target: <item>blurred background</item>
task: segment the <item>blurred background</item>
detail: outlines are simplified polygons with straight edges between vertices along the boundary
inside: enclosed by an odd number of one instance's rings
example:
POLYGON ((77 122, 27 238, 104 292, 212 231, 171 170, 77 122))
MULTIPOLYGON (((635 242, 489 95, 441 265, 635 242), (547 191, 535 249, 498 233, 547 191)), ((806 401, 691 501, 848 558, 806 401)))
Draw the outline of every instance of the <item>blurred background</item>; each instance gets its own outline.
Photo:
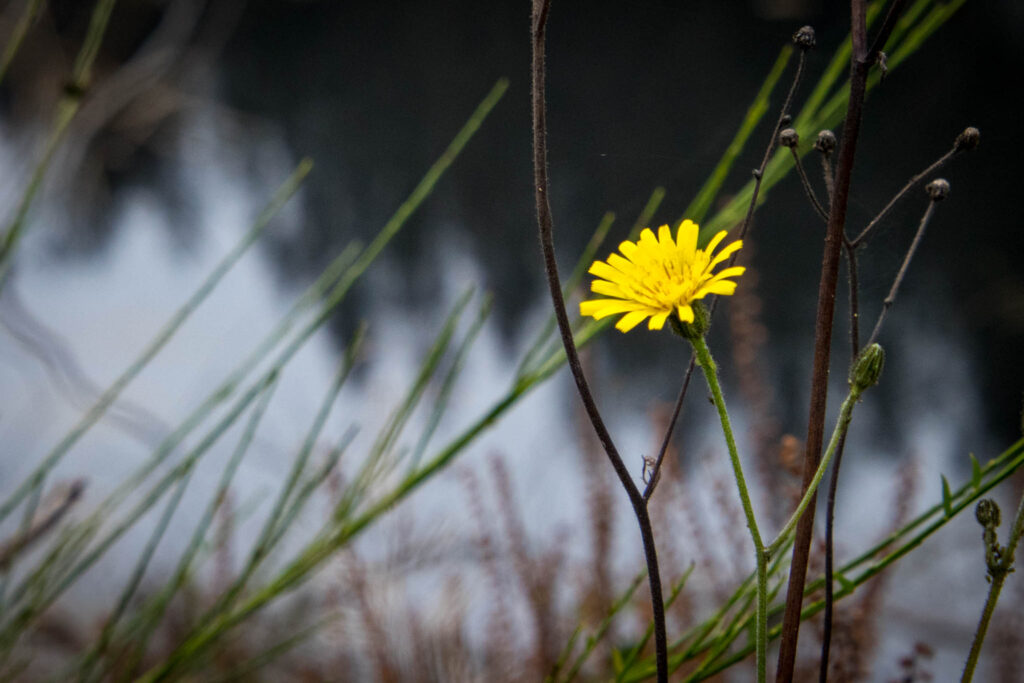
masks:
MULTIPOLYGON (((478 412, 505 380, 546 310, 530 182, 529 3, 500 1, 387 4, 306 0, 129 0, 116 5, 84 104, 50 174, 0 302, 1 491, 12 488, 135 354, 231 244, 301 157, 313 157, 316 169, 265 239, 137 385, 94 443, 85 443, 65 471, 100 487, 180 416, 259 325, 275 320, 298 291, 351 239, 371 240, 498 78, 510 78, 509 92, 421 210, 412 219, 284 384, 285 396, 244 479, 257 499, 282 475, 281 451, 299 437, 328 380, 337 350, 362 319, 370 320, 370 357, 334 420, 372 424, 406 382, 453 301, 470 284, 494 293, 495 313, 459 387, 451 413, 478 412)), ((841 518, 855 547, 887 525, 867 512, 888 504, 901 467, 915 458, 921 505, 936 500, 941 472, 960 480, 969 470, 968 452, 994 456, 1020 435, 1024 336, 1024 236, 1016 205, 1019 114, 1005 94, 1023 66, 1024 6, 1011 0, 968 3, 868 99, 849 212, 850 231, 859 231, 903 184, 944 152, 967 125, 981 129, 981 145, 943 170, 953 189, 936 214, 881 338, 890 355, 885 378, 853 421, 861 462, 851 464, 841 518)), ((781 48, 806 23, 818 31, 800 103, 849 29, 846 3, 807 0, 554 3, 548 33, 549 155, 557 248, 566 273, 607 210, 618 215, 602 254, 624 237, 656 186, 667 191, 654 223, 675 221, 713 169, 781 48)), ((771 191, 745 252, 757 287, 752 316, 763 338, 756 364, 769 393, 773 438, 804 433, 822 229, 793 175, 771 191)), ((526 527, 541 546, 577 524, 594 492, 580 475, 580 438, 567 377, 559 374, 459 463, 472 475, 500 452, 508 467, 526 527)), ((54 0, 42 8, 0 89, 0 211, 10 220, 89 22, 90 3, 54 0)), ((587 359, 613 426, 631 453, 652 452, 651 426, 674 396, 687 355, 670 335, 606 333, 587 359)), ((871 680, 883 680, 917 639, 938 649, 937 673, 960 662, 986 587, 980 581, 980 532, 968 519, 958 535, 973 553, 934 581, 972 580, 954 607, 918 608, 939 583, 907 588, 871 680)), ((918 189, 892 212, 862 258, 863 317, 873 322, 927 202, 918 189)), ((721 448, 698 391, 692 396, 677 437, 680 463, 707 472, 704 455, 721 448)), ((466 512, 465 482, 450 476, 415 500, 413 519, 434 532, 466 512)), ((757 422, 741 369, 728 359, 729 308, 712 333, 740 421, 757 422)), ((733 170, 724 192, 738 190, 760 160, 780 95, 733 170)), ((615 490, 617 567, 623 577, 636 570, 632 521, 615 490)), ((0 9, 0 42, 9 35, 25 3, 13 0, 0 9)), ((834 375, 845 377, 845 312, 839 307, 834 375)), ((103 604, 91 587, 78 600, 103 604)))

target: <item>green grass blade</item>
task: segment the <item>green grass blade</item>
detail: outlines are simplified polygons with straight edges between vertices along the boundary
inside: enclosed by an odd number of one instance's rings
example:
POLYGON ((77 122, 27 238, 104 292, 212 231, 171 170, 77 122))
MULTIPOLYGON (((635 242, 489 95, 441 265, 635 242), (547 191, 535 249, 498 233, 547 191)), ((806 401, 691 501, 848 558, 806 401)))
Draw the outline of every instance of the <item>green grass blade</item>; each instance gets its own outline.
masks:
POLYGON ((173 315, 142 352, 132 363, 97 400, 71 431, 53 448, 19 488, 8 497, 0 508, 0 522, 4 519, 33 488, 40 486, 46 475, 78 441, 104 414, 116 400, 121 393, 163 348, 188 318, 202 303, 265 230, 271 219, 295 193, 312 168, 312 162, 307 159, 302 161, 291 175, 278 189, 243 238, 222 258, 196 290, 173 315))
POLYGON ((677 223, 687 218, 700 224, 712 206, 734 163, 751 135, 768 110, 770 96, 785 70, 793 51, 792 46, 787 45, 781 51, 747 111, 739 129, 720 160, 703 186, 677 223))
POLYGON ((34 168, 28 185, 23 193, 14 217, 0 239, 0 292, 6 281, 16 248, 25 231, 28 214, 42 185, 53 158, 80 106, 82 95, 91 77, 91 70, 104 36, 114 4, 114 0, 99 0, 94 7, 86 37, 76 59, 71 78, 71 83, 59 101, 54 122, 39 159, 34 168))
POLYGON ((421 459, 446 410, 455 381, 464 367, 466 358, 490 314, 493 306, 493 296, 487 295, 480 307, 477 315, 456 351, 451 364, 443 379, 441 386, 436 397, 433 402, 434 408, 422 433, 413 450, 409 460, 409 468, 415 470, 421 459))
POLYGON ((256 431, 268 407, 277 383, 272 381, 255 406, 236 447, 223 470, 216 490, 194 530, 187 547, 179 559, 174 574, 161 590, 148 601, 139 614, 125 629, 124 639, 132 643, 131 652, 124 658, 125 670, 128 676, 134 671, 145 654, 150 638, 173 598, 185 583, 192 570, 192 566, 218 510, 225 500, 234 477, 255 436, 256 431))
POLYGON ((43 0, 28 0, 13 29, 0 59, 0 85, 2 83, 9 67, 21 45, 28 30, 43 4, 43 0))
POLYGON ((356 332, 316 413, 302 445, 293 462, 292 467, 242 571, 229 588, 199 621, 206 621, 214 614, 228 609, 246 586, 248 581, 270 554, 274 545, 273 540, 281 537, 276 532, 279 525, 283 524, 283 514, 329 416, 337 397, 351 372, 364 339, 365 325, 361 325, 356 332))

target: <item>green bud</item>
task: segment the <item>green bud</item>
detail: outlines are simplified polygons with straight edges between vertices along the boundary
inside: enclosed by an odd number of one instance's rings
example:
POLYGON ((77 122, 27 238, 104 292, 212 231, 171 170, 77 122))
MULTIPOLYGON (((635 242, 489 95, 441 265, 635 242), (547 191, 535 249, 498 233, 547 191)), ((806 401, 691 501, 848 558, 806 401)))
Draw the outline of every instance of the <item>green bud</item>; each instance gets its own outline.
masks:
POLYGON ((680 321, 676 315, 670 316, 671 325, 675 332, 686 339, 691 340, 702 338, 707 331, 710 325, 710 319, 707 310, 700 301, 694 301, 690 304, 694 314, 694 320, 688 323, 680 321))
POLYGON ((854 363, 850 373, 849 380, 851 387, 859 392, 862 392, 878 383, 883 368, 885 355, 881 346, 875 342, 861 351, 854 363))
POLYGON ((977 503, 976 510, 976 519, 984 528, 995 528, 999 526, 1001 521, 1001 515, 1000 508, 993 499, 982 499, 977 503))

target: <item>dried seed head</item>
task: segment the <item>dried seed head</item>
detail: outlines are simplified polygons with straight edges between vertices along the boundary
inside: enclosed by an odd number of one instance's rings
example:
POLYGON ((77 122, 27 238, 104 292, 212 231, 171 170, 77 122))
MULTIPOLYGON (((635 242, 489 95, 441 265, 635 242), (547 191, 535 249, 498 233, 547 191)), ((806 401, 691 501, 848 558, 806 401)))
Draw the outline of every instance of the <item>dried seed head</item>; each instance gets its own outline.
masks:
POLYGON ((980 131, 974 127, 968 127, 958 135, 955 141, 954 147, 956 151, 969 151, 975 149, 978 145, 980 141, 980 131))
POLYGON ((929 183, 925 189, 933 201, 937 202, 946 198, 950 190, 950 185, 948 181, 942 178, 937 178, 929 183))
POLYGON ((808 25, 802 27, 795 32, 792 37, 793 43, 803 50, 813 49, 816 45, 815 29, 808 25))
POLYGON ((792 123, 792 116, 788 114, 785 114, 780 117, 778 128, 781 129, 790 127, 792 123))
POLYGON ((873 343, 862 350, 855 361, 851 370, 849 381, 852 388, 860 392, 875 385, 879 380, 884 364, 885 355, 881 345, 873 343))
POLYGON ((1000 508, 993 499, 981 499, 976 506, 976 519, 984 528, 995 528, 999 526, 1001 521, 1001 515, 1000 508))
POLYGON ((829 154, 835 149, 837 142, 835 134, 829 130, 821 130, 818 135, 814 146, 816 150, 824 154, 829 154))
POLYGON ((786 128, 779 132, 778 141, 780 145, 785 147, 794 148, 799 144, 799 136, 796 130, 792 128, 786 128))

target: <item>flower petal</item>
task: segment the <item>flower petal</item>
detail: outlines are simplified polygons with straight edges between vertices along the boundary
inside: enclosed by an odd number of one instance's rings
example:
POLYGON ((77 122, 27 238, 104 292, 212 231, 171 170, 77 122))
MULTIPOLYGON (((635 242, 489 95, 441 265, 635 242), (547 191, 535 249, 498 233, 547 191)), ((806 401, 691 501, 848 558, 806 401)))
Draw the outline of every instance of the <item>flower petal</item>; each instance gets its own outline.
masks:
POLYGON ((591 266, 588 272, 596 277, 615 282, 619 282, 623 280, 624 275, 621 271, 602 261, 595 261, 591 266))
POLYGON ((591 290, 595 293, 620 299, 630 299, 630 296, 619 284, 605 280, 595 279, 591 285, 591 290))
POLYGON ((742 240, 736 240, 725 247, 710 261, 707 267, 709 271, 719 263, 724 261, 736 251, 742 247, 742 240))
POLYGON ((626 314, 616 323, 615 327, 624 333, 630 331, 651 314, 646 310, 641 310, 639 311, 634 311, 626 314))
POLYGON ((679 257, 683 263, 688 263, 692 262, 697 246, 699 231, 698 225, 691 220, 687 219, 680 224, 677 234, 677 248, 679 257))
POLYGON ((665 311, 660 313, 659 313, 652 316, 648 324, 648 329, 653 330, 658 330, 662 329, 668 317, 671 313, 671 311, 665 311))
POLYGON ((703 251, 709 256, 726 236, 727 232, 723 230, 717 233, 704 248, 703 251))
POLYGON ((601 319, 610 315, 638 310, 640 308, 644 308, 643 305, 633 301, 627 301, 612 299, 598 299, 586 301, 580 303, 580 312, 582 316, 590 316, 596 319, 601 319))

